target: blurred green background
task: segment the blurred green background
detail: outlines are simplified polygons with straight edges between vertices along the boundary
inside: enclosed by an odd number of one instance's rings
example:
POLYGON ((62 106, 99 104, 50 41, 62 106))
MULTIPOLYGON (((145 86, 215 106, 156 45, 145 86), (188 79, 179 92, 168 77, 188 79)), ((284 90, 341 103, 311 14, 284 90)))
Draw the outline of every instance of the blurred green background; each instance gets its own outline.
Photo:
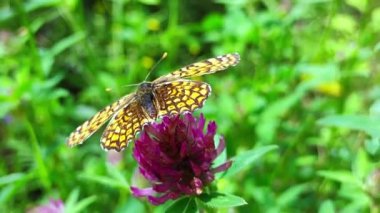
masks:
POLYGON ((198 78, 211 84, 214 89, 206 104, 198 113, 203 112, 207 119, 217 121, 218 133, 226 136, 228 157, 232 157, 246 150, 267 145, 278 145, 278 149, 264 156, 249 169, 232 178, 219 180, 216 184, 221 192, 231 193, 243 197, 249 204, 235 209, 238 212, 370 212, 380 212, 380 2, 375 0, 302 0, 294 1, 226 0, 204 1, 116 0, 111 1, 97 0, 25 0, 5 0, 0 2, 0 211, 5 212, 21 212, 54 199, 62 199, 70 211, 101 212, 105 211, 124 212, 160 212, 164 207, 155 207, 130 196, 129 186, 136 164, 131 155, 131 145, 123 154, 122 162, 115 166, 109 166, 110 154, 103 151, 99 145, 100 131, 82 145, 71 149, 66 146, 65 141, 70 132, 96 112, 135 88, 124 86, 143 81, 148 71, 165 51, 169 56, 152 73, 150 80, 189 63, 230 52, 240 52, 241 60, 239 65, 226 71, 198 78))

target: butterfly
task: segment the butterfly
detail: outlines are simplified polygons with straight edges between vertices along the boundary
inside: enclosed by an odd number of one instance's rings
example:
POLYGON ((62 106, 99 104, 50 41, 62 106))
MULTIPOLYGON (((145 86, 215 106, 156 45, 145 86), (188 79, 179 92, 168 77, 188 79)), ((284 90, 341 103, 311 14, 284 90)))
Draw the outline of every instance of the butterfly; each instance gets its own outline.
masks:
POLYGON ((211 93, 211 86, 204 82, 189 80, 184 78, 199 76, 214 73, 218 71, 224 70, 239 63, 240 57, 238 53, 231 53, 194 63, 174 71, 166 75, 160 77, 151 82, 145 81, 140 83, 136 91, 130 94, 124 96, 112 104, 107 106, 77 128, 70 135, 67 141, 68 145, 72 147, 82 143, 102 126, 106 121, 111 120, 102 135, 100 140, 102 149, 121 151, 135 138, 136 134, 142 130, 143 126, 165 115, 176 114, 191 112, 202 107, 205 101, 211 93))

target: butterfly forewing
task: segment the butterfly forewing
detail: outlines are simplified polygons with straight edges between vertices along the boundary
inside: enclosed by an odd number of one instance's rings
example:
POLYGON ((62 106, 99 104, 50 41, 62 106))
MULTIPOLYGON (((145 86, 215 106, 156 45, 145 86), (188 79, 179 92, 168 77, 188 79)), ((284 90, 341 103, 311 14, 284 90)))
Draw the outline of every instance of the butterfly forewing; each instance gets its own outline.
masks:
POLYGON ((132 94, 123 97, 117 101, 106 107, 102 110, 95 114, 95 115, 85 122, 80 126, 73 132, 70 135, 67 142, 70 147, 83 143, 83 141, 93 134, 96 131, 108 120, 118 111, 125 106, 130 102, 133 96, 132 94))
POLYGON ((194 63, 174 71, 167 75, 165 75, 155 80, 154 82, 163 82, 181 78, 192 77, 208 74, 214 73, 218 71, 224 70, 229 67, 231 66, 235 66, 240 61, 240 57, 239 54, 235 53, 231 53, 213 58, 206 59, 206 60, 194 63))
POLYGON ((156 85, 154 90, 154 94, 158 102, 159 107, 158 112, 159 116, 170 114, 178 114, 184 112, 191 112, 198 108, 202 107, 205 101, 211 92, 211 87, 207 83, 187 80, 179 80, 175 81, 162 83, 156 85))
POLYGON ((117 151, 121 151, 123 149, 127 146, 129 141, 133 139, 137 133, 141 131, 143 125, 148 122, 154 118, 149 118, 143 111, 142 107, 137 101, 133 101, 127 106, 118 112, 115 116, 110 122, 106 128, 101 138, 101 145, 103 149, 109 150, 113 149, 117 151))

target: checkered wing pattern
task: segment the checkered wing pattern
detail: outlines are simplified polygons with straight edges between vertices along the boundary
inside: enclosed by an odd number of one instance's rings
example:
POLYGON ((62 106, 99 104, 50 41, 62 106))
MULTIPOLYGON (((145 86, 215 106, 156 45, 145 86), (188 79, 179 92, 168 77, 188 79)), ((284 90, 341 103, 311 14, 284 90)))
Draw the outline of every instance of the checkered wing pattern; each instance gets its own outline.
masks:
MULTIPOLYGON (((193 77, 208 74, 223 70, 231 66, 235 66, 240 61, 240 56, 236 53, 232 53, 212 58, 186 66, 171 73, 158 78, 152 82, 154 88, 152 92, 155 98, 155 104, 157 116, 161 116, 171 114, 177 114, 185 112, 191 112, 203 106, 205 101, 211 92, 211 88, 207 83, 188 80, 182 78, 193 77)), ((138 132, 142 129, 143 125, 156 119, 150 117, 145 113, 141 102, 137 101, 142 91, 136 91, 138 92, 127 95, 100 111, 70 134, 68 141, 68 146, 74 146, 80 144, 97 130, 108 120, 113 116, 111 121, 104 132, 101 139, 101 144, 104 149, 120 151, 127 146, 129 141, 133 139, 138 132)))
POLYGON ((198 108, 202 107, 205 101, 211 92, 211 87, 207 83, 188 80, 179 80, 177 81, 167 82, 155 85, 154 94, 157 100, 159 107, 158 112, 158 116, 170 114, 178 114, 184 112, 191 112, 198 108))
POLYGON ((105 130, 101 138, 101 145, 103 149, 108 150, 114 149, 112 150, 120 151, 124 149, 128 144, 130 140, 134 139, 136 134, 141 131, 143 125, 148 122, 152 120, 152 118, 148 118, 144 112, 140 104, 136 101, 132 101, 130 104, 118 112, 115 117, 111 120, 109 124, 105 130))
POLYGON ((206 59, 206 60, 191 64, 180 69, 176 70, 171 73, 167 75, 165 75, 155 80, 154 82, 158 82, 157 83, 169 81, 182 78, 199 76, 202 75, 214 73, 218 71, 224 70, 229 67, 231 66, 235 66, 240 61, 240 57, 239 54, 235 53, 231 53, 213 58, 206 59))
POLYGON ((67 141, 68 145, 71 147, 81 144, 90 136, 96 131, 108 120, 118 111, 125 106, 130 102, 134 94, 130 94, 123 97, 117 101, 106 107, 102 110, 97 113, 92 117, 81 125, 74 131, 71 133, 67 141))

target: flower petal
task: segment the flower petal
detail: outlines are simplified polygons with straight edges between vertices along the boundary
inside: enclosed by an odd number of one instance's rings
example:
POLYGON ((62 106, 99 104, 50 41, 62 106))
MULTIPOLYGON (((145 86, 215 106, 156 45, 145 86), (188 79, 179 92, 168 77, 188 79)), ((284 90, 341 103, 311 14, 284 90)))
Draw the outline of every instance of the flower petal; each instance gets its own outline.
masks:
POLYGON ((165 202, 170 199, 177 199, 180 195, 176 193, 168 192, 170 193, 167 193, 159 197, 148 196, 148 201, 152 203, 154 205, 159 205, 165 202))
POLYGON ((198 121, 198 125, 197 128, 201 130, 202 131, 203 131, 205 124, 205 118, 202 112, 198 121))
POLYGON ((141 189, 133 186, 130 187, 131 190, 133 195, 137 197, 150 196, 152 196, 156 194, 156 193, 153 189, 152 187, 148 188, 141 189))
POLYGON ((215 168, 211 169, 212 172, 215 173, 221 172, 227 170, 232 165, 232 161, 228 161, 220 165, 215 168))
POLYGON ((216 152, 216 156, 218 156, 222 153, 225 148, 225 140, 223 136, 221 136, 219 142, 216 152))

